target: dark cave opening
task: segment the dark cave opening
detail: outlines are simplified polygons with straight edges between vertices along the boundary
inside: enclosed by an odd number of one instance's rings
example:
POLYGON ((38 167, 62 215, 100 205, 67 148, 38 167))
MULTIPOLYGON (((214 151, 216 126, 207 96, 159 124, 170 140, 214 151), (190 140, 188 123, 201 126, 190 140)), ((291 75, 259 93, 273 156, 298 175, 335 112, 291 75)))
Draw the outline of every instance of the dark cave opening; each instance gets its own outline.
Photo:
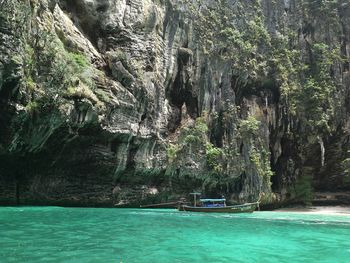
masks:
POLYGON ((192 89, 191 85, 187 82, 184 83, 183 79, 183 73, 180 71, 177 75, 172 86, 171 87, 168 92, 168 97, 171 105, 173 105, 180 109, 181 109, 184 104, 185 104, 187 109, 187 113, 194 119, 198 117, 198 101, 197 97, 193 96, 191 91, 192 89))
POLYGON ((218 114, 218 116, 214 121, 212 125, 213 126, 211 130, 210 138, 210 142, 214 144, 214 146, 219 147, 223 147, 224 126, 223 117, 223 113, 221 110, 218 114))
POLYGON ((193 86, 187 71, 186 71, 185 67, 190 61, 190 54, 184 49, 180 49, 183 51, 179 51, 178 62, 178 69, 174 81, 169 84, 166 89, 166 96, 168 99, 170 104, 173 108, 173 113, 169 122, 169 129, 172 133, 180 124, 184 116, 182 116, 183 112, 182 111, 184 104, 186 107, 186 112, 192 119, 196 119, 199 113, 198 106, 198 100, 197 96, 193 93, 193 86))
POLYGON ((103 1, 97 5, 95 10, 87 10, 85 2, 80 0, 76 1, 70 1, 60 0, 60 6, 63 10, 69 14, 73 22, 78 29, 85 34, 94 46, 98 48, 97 42, 103 33, 104 32, 100 26, 100 21, 98 21, 100 12, 101 14, 107 11, 109 7, 108 1, 103 1))

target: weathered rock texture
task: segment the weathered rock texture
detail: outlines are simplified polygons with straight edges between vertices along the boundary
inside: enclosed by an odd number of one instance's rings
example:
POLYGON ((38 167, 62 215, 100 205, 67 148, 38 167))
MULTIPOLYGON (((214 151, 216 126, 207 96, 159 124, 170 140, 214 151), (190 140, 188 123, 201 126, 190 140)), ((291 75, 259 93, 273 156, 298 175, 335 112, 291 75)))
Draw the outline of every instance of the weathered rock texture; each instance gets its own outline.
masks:
MULTIPOLYGON (((130 205, 145 202, 175 199, 193 190, 201 191, 208 195, 224 195, 233 201, 253 201, 259 199, 267 203, 298 200, 309 201, 313 191, 350 191, 350 184, 343 163, 348 158, 349 138, 349 121, 350 5, 347 1, 267 0, 255 1, 242 7, 253 8, 248 13, 256 13, 266 36, 257 29, 259 41, 256 50, 248 54, 248 66, 242 65, 240 54, 230 54, 230 60, 224 55, 227 51, 224 46, 216 53, 203 49, 203 40, 195 20, 193 4, 167 0, 78 0, 72 1, 0 0, 0 203, 79 205, 99 206, 130 205), (264 65, 262 71, 251 71, 252 61, 264 65)), ((242 16, 234 2, 227 1, 236 17, 242 16)), ((259 26, 253 17, 247 17, 251 29, 259 26)), ((211 6, 211 1, 198 1, 211 6)), ((220 46, 219 39, 212 46, 220 46)))

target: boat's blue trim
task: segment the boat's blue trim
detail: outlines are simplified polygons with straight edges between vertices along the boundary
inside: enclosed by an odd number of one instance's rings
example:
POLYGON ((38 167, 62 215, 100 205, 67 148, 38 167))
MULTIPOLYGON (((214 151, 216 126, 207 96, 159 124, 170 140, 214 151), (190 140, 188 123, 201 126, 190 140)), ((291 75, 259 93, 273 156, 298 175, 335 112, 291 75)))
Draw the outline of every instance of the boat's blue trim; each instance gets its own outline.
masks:
POLYGON ((184 205, 185 209, 186 207, 189 208, 208 208, 213 209, 232 208, 230 209, 234 208, 247 207, 253 205, 258 205, 259 203, 260 202, 257 202, 253 203, 247 203, 239 205, 235 205, 222 207, 210 207, 196 206, 192 206, 184 205))
POLYGON ((201 202, 224 202, 227 200, 225 199, 200 199, 201 202))

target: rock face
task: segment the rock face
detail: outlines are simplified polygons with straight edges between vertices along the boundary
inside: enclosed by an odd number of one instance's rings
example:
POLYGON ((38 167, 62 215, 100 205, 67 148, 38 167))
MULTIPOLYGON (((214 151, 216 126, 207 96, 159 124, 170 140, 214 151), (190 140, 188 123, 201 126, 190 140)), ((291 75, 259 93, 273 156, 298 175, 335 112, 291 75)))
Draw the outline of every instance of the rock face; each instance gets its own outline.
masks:
POLYGON ((350 5, 347 0, 331 1, 292 0, 288 1, 227 1, 113 0, 44 0, 0 1, 0 204, 38 204, 102 206, 131 205, 156 201, 174 200, 194 190, 201 191, 209 196, 222 195, 236 202, 260 200, 266 203, 295 201, 310 202, 314 191, 350 191, 350 181, 347 171, 349 140, 349 121, 350 5))

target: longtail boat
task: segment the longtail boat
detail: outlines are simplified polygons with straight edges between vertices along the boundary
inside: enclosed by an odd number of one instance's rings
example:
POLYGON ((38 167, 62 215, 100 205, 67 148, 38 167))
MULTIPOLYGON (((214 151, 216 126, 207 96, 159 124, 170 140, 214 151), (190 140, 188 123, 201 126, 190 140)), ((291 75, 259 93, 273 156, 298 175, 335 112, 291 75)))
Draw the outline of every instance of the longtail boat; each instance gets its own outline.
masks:
POLYGON ((229 206, 226 205, 226 199, 222 198, 223 199, 201 199, 199 200, 200 202, 198 206, 197 203, 196 196, 200 194, 198 193, 190 193, 195 196, 194 197, 194 206, 191 206, 183 204, 179 204, 178 209, 179 211, 202 212, 226 213, 249 213, 254 212, 258 207, 259 209, 259 202, 247 203, 239 205, 235 205, 229 206))

